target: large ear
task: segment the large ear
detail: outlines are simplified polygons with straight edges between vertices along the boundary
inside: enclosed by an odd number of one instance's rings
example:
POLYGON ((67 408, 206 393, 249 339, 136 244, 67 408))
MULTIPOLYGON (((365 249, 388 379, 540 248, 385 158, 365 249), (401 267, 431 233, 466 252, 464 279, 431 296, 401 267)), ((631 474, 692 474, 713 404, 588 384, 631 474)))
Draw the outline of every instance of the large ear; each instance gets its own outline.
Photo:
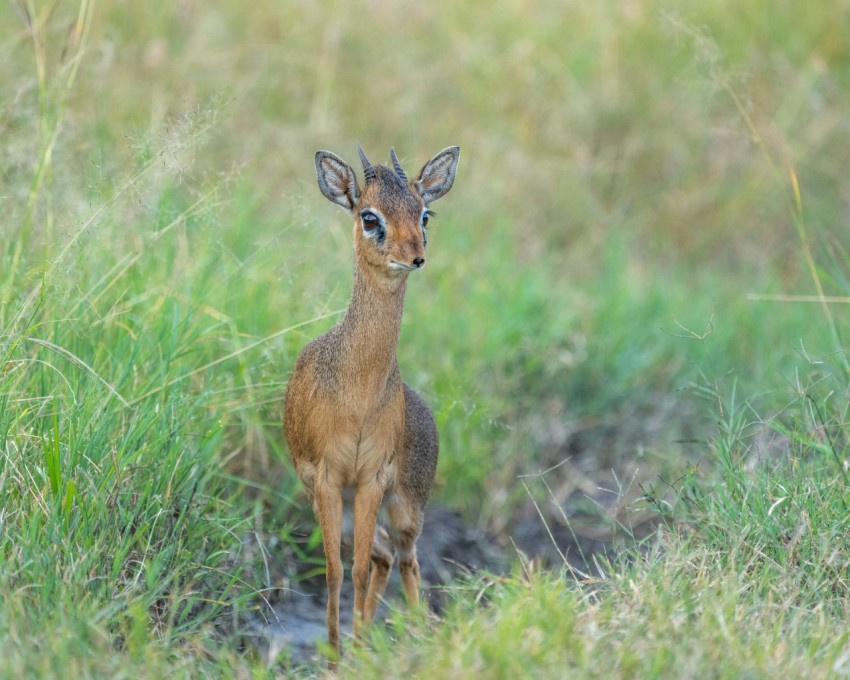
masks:
POLYGON ((315 157, 318 184, 322 193, 327 199, 348 210, 352 211, 358 203, 360 191, 354 172, 348 164, 336 155, 328 151, 317 151, 315 157))
POLYGON ((423 167, 415 183, 416 189, 426 204, 438 199, 445 195, 451 188, 455 178, 459 157, 459 146, 452 146, 440 152, 423 167))

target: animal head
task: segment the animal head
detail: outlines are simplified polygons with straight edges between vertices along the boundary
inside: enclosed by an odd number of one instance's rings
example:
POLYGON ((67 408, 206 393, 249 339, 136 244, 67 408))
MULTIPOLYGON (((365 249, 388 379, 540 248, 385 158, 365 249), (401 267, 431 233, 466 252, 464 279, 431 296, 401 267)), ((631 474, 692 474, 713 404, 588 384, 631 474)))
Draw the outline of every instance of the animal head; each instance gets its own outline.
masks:
POLYGON ((429 207, 430 203, 444 196, 452 188, 459 158, 459 147, 455 146, 443 150, 426 163, 415 180, 408 180, 393 149, 391 153, 393 168, 371 164, 358 143, 358 150, 363 167, 365 185, 361 191, 353 169, 343 160, 329 151, 317 151, 315 159, 319 189, 327 199, 352 213, 355 219, 354 231, 355 249, 359 261, 375 269, 391 275, 405 274, 424 266, 428 218, 433 214, 429 207))

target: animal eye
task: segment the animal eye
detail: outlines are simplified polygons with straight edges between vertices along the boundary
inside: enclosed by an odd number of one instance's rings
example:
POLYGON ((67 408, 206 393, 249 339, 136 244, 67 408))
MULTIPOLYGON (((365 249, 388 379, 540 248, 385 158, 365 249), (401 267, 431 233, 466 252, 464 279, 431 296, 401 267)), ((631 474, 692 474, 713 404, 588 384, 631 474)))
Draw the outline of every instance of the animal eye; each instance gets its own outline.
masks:
POLYGON ((377 228, 379 225, 379 221, 377 217, 374 213, 369 212, 365 212, 361 214, 361 218, 363 225, 366 230, 371 230, 377 228))
POLYGON ((430 216, 435 214, 433 211, 429 210, 425 210, 423 213, 421 220, 421 225, 423 229, 427 226, 428 222, 430 216))

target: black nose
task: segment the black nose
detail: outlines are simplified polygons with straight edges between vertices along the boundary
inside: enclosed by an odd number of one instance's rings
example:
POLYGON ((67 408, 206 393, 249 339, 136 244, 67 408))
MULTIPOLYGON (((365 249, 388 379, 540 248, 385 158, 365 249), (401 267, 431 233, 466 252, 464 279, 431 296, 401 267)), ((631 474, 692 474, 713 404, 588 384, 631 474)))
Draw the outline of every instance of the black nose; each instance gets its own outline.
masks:
POLYGON ((413 267, 417 268, 421 268, 425 263, 425 259, 423 258, 415 258, 412 262, 413 267))

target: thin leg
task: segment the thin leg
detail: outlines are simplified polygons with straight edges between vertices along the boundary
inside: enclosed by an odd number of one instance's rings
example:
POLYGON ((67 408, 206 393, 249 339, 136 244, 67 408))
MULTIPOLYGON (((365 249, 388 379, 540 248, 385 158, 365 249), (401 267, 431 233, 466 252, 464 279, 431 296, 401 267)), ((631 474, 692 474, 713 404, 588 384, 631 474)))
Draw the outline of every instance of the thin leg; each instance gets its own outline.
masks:
POLYGON ((381 526, 377 526, 371 555, 372 567, 364 615, 364 621, 369 624, 373 620, 381 598, 386 588, 394 558, 394 554, 391 547, 386 532, 381 526))
POLYGON ((423 513, 411 504, 403 501, 392 505, 388 508, 389 534, 392 545, 399 557, 399 567, 407 601, 410 606, 416 606, 419 602, 420 572, 415 543, 421 531, 423 519, 423 513))
POLYGON ((343 579, 343 569, 340 553, 340 544, 342 524, 342 498, 341 489, 334 487, 325 477, 319 477, 314 487, 314 512, 321 529, 326 560, 326 578, 328 595, 327 614, 328 642, 338 657, 340 650, 339 627, 339 606, 340 592, 343 579))
POLYGON ((399 568, 406 597, 409 606, 414 607, 419 605, 420 578, 420 571, 415 544, 412 540, 408 550, 400 550, 399 568))
POLYGON ((367 589, 369 577, 369 565, 372 555, 375 531, 384 491, 383 487, 376 483, 372 483, 358 488, 354 500, 354 560, 352 570, 355 600, 354 605, 354 631, 355 639, 360 639, 362 632, 362 624, 369 621, 366 617, 366 609, 367 589))

